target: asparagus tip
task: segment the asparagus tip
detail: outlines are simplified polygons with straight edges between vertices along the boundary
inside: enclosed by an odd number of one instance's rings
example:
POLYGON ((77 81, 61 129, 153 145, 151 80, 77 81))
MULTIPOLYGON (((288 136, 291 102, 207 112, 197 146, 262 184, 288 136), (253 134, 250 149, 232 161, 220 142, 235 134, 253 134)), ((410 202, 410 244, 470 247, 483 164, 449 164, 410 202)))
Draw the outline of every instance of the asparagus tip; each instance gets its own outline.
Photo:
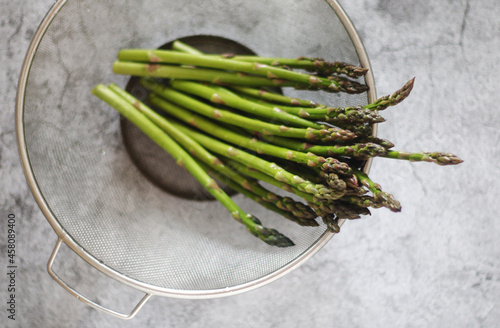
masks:
POLYGON ((427 156, 431 158, 436 164, 445 166, 448 165, 456 165, 464 162, 463 161, 463 160, 457 156, 453 154, 449 153, 434 152, 432 153, 425 153, 424 157, 425 156, 427 156))
POLYGON ((395 199, 394 196, 388 193, 381 191, 377 192, 374 196, 375 200, 392 211, 395 212, 400 212, 402 208, 400 202, 395 199))
POLYGON ((270 228, 266 228, 262 226, 260 221, 254 216, 250 214, 247 214, 247 219, 253 221, 254 225, 252 226, 247 226, 247 229, 254 235, 266 243, 272 246, 283 247, 289 247, 295 245, 292 240, 287 237, 276 230, 270 228))
POLYGON ((329 214, 323 215, 322 218, 323 222, 326 224, 327 228, 330 232, 337 233, 341 232, 340 231, 340 227, 338 223, 338 220, 335 214, 331 213, 329 214))
POLYGON ((414 85, 415 77, 407 82, 404 86, 389 96, 389 95, 380 98, 373 103, 372 106, 369 105, 364 108, 374 109, 379 110, 383 110, 390 106, 394 106, 400 103, 407 98, 410 94, 412 90, 414 85))

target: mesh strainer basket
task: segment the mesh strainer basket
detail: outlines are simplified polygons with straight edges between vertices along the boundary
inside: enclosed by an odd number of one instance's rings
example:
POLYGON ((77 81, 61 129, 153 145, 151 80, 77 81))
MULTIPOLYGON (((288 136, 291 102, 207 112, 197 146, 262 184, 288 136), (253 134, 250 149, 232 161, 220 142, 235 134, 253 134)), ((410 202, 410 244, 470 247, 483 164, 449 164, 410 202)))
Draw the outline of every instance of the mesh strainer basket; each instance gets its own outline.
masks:
MULTIPOLYGON (((246 0, 167 0, 125 1, 62 0, 55 3, 41 24, 28 50, 19 81, 16 112, 19 151, 29 185, 39 206, 57 234, 58 241, 48 264, 49 273, 73 295, 92 306, 122 318, 131 318, 152 295, 186 298, 209 298, 232 295, 264 285, 281 277, 311 257, 333 236, 323 225, 319 227, 299 227, 255 205, 241 195, 235 194, 234 199, 244 209, 260 218, 265 226, 277 228, 295 242, 296 246, 283 249, 268 246, 245 231, 243 226, 235 222, 218 202, 186 197, 167 192, 146 178, 130 155, 123 141, 119 115, 90 94, 97 83, 127 84, 128 77, 113 75, 111 66, 121 48, 155 48, 173 40, 195 35, 204 35, 233 41, 260 55, 281 57, 315 56, 358 64, 370 68, 366 53, 352 24, 336 0, 274 0, 268 1, 246 0), (52 269, 52 263, 63 242, 95 268, 112 278, 145 293, 144 297, 131 313, 118 313, 90 300, 62 281, 52 269)), ((364 79, 371 91, 361 95, 315 93, 301 94, 308 91, 282 90, 287 95, 312 99, 318 102, 342 105, 363 105, 376 99, 371 69, 364 79)), ((161 173, 182 184, 184 180, 166 164, 161 173)), ((156 153, 152 147, 144 156, 156 153)))

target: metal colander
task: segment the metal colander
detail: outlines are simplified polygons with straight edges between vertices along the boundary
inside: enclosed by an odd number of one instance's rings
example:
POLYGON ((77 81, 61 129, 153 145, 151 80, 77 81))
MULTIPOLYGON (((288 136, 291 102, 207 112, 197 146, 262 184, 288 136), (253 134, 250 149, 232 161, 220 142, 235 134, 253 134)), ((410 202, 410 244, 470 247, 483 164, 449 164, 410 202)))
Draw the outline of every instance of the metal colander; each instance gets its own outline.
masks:
MULTIPOLYGON (((314 56, 354 63, 370 68, 367 56, 359 38, 349 19, 335 0, 314 0, 306 1, 284 0, 259 1, 255 0, 170 0, 126 1, 60 0, 53 6, 41 24, 30 46, 21 72, 17 100, 17 121, 19 149, 27 180, 40 207, 60 239, 48 264, 49 273, 71 293, 92 306, 123 318, 131 318, 151 295, 191 298, 206 298, 231 295, 264 285, 282 276, 314 254, 333 236, 324 225, 317 227, 300 227, 256 205, 238 193, 232 197, 243 209, 257 216, 265 226, 275 228, 292 239, 296 245, 285 249, 268 246, 247 232, 244 227, 236 222, 218 202, 167 192, 145 177, 123 140, 119 115, 89 93, 96 84, 113 82, 125 87, 128 77, 113 75, 111 66, 121 48, 155 48, 173 40, 195 35, 206 35, 234 41, 262 56, 291 57, 314 56), (103 273, 147 294, 130 314, 117 313, 91 301, 66 284, 53 272, 51 265, 62 242, 66 244, 81 257, 103 273)), ((318 102, 342 105, 362 105, 375 99, 373 77, 370 70, 364 81, 372 88, 367 94, 351 95, 285 90, 286 95, 308 98, 318 102)), ((156 165, 162 175, 172 178, 172 183, 184 184, 184 177, 166 162, 164 167, 156 165)), ((146 148, 146 155, 155 158, 157 148, 146 148)))

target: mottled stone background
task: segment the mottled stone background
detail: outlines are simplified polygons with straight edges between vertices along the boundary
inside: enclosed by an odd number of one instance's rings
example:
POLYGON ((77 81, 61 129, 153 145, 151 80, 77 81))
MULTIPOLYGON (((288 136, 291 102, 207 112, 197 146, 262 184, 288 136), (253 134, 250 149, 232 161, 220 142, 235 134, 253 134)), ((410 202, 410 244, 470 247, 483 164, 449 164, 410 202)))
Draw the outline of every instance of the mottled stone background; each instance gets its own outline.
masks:
MULTIPOLYGON (((124 322, 88 307, 63 290, 47 273, 45 267, 56 240, 56 235, 38 208, 27 186, 18 158, 15 136, 14 111, 16 84, 24 55, 38 25, 52 4, 52 0, 16 1, 0 0, 0 208, 1 227, 0 236, 0 321, 3 327, 324 327, 498 327, 500 320, 500 226, 498 222, 499 204, 496 200, 499 194, 499 127, 500 9, 496 0, 470 1, 442 1, 420 0, 403 2, 394 0, 362 1, 343 1, 343 5, 361 35, 371 60, 379 95, 390 93, 411 77, 417 77, 412 96, 401 105, 384 113, 388 121, 380 126, 379 135, 395 142, 398 147, 410 150, 443 150, 456 153, 466 160, 461 166, 445 168, 428 164, 399 162, 381 159, 374 162, 371 175, 403 203, 403 213, 395 215, 383 209, 377 211, 369 218, 345 224, 341 233, 304 265, 271 285, 233 297, 209 300, 187 300, 153 297, 132 321, 124 322), (16 279, 16 321, 7 320, 6 218, 10 212, 17 216, 18 273, 16 279)), ((64 250, 61 255, 65 260, 56 267, 70 281, 99 302, 126 311, 141 295, 112 282, 64 250)))

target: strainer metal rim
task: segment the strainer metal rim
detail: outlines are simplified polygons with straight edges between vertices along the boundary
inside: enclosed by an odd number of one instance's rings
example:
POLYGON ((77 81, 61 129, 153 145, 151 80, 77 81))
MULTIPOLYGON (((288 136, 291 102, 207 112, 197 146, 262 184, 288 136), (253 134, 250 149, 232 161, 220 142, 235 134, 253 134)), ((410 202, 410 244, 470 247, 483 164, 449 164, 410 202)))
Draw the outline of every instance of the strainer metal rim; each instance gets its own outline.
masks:
MULTIPOLYGON (((145 283, 129 277, 102 263, 83 248, 69 235, 55 217, 44 197, 36 181, 27 150, 23 120, 26 85, 34 57, 45 33, 60 10, 69 0, 58 0, 50 9, 39 26, 28 48, 21 70, 17 88, 15 121, 18 150, 26 179, 36 202, 59 238, 58 245, 63 242, 85 261, 104 274, 126 285, 148 294, 168 297, 190 299, 206 299, 233 295, 248 291, 265 285, 278 279, 297 268, 320 250, 333 237, 334 233, 325 231, 315 243, 295 259, 279 269, 256 280, 230 287, 207 290, 182 290, 160 287, 145 283)), ((373 73, 366 50, 352 22, 337 0, 325 0, 332 8, 344 26, 356 50, 361 65, 369 70, 364 79, 369 87, 367 95, 369 103, 376 99, 376 91, 373 73)), ((372 161, 371 159, 366 162, 363 170, 367 173, 370 169, 372 161)), ((375 124, 374 129, 375 136, 378 129, 375 124)), ((344 224, 343 219, 338 225, 344 224)))

